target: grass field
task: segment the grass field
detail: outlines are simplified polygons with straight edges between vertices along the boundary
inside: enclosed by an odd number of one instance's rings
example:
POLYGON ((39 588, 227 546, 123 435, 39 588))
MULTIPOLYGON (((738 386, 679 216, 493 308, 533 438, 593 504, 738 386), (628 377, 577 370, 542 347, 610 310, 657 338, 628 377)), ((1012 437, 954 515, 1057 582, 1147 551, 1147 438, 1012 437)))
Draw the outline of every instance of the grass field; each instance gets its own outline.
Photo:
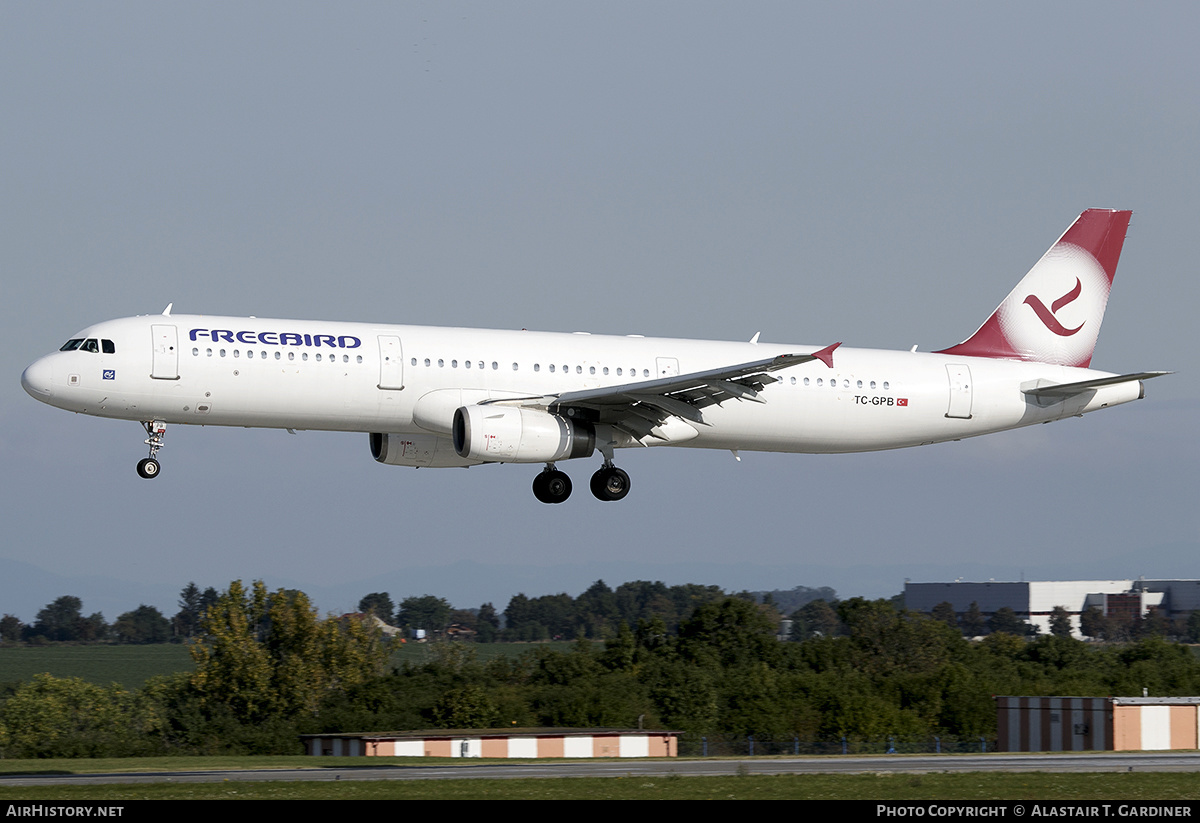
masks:
MULTIPOLYGON (((193 665, 185 644, 127 645, 85 645, 51 644, 43 646, 0 646, 0 683, 13 683, 30 679, 33 675, 45 672, 60 678, 76 677, 100 685, 119 684, 127 688, 140 688, 149 677, 193 670, 193 665)), ((539 646, 567 650, 572 644, 565 642, 543 644, 469 644, 479 661, 485 661, 498 657, 514 657, 539 646)), ((417 664, 427 661, 437 652, 431 644, 408 643, 399 648, 392 659, 393 665, 400 665, 406 662, 417 664)))

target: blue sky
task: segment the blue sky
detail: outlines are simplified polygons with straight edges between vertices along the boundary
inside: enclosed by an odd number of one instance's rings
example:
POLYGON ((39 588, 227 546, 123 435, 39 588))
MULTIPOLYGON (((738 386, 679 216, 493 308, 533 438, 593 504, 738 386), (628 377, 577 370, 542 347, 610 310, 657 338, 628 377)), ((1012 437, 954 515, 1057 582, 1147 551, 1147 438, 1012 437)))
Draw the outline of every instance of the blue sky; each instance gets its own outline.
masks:
MULTIPOLYGON (((65 593, 111 618, 145 601, 173 613, 179 588, 256 578, 309 591, 324 610, 351 609, 363 593, 438 594, 465 608, 515 594, 578 593, 594 580, 658 579, 751 588, 833 585, 842 595, 891 596, 910 580, 1198 577, 1197 450, 1194 241, 1197 210, 1200 78, 1192 41, 1200 11, 1186 4, 736 3, 0 3, 0 309, 6 343, 0 352, 0 610, 31 620, 38 607, 65 593), (171 428, 160 478, 148 484, 133 472, 145 439, 137 425, 70 415, 35 403, 18 385, 22 368, 92 321, 162 311, 332 319, 717 338, 931 350, 965 339, 1085 207, 1135 210, 1093 366, 1119 372, 1169 368, 1178 374, 1148 383, 1146 400, 1079 420, 924 449, 842 457, 654 450, 622 454, 634 491, 618 506, 578 495, 562 507, 537 504, 528 488, 537 466, 415 471, 375 465, 363 435, 171 428)), ((579 481, 595 468, 566 464, 579 481)))

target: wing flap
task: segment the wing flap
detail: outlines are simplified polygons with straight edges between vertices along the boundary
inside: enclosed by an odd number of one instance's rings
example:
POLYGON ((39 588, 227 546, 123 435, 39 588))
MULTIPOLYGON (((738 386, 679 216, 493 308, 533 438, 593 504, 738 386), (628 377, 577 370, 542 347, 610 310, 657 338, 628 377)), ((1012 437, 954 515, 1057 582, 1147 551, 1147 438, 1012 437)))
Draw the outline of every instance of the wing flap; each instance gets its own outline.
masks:
POLYGON ((809 354, 784 354, 771 358, 738 365, 645 381, 563 393, 549 404, 549 410, 554 412, 567 407, 601 408, 627 405, 633 400, 640 401, 655 397, 669 396, 694 406, 708 405, 728 399, 751 399, 767 385, 776 381, 771 372, 817 360, 832 368, 832 352, 842 344, 838 343, 809 354))
POLYGON ((547 410, 552 413, 565 413, 570 416, 581 414, 622 429, 640 441, 648 436, 663 439, 653 431, 672 418, 707 426, 702 409, 731 400, 764 403, 759 393, 767 386, 779 380, 772 372, 818 360, 831 369, 833 353, 839 343, 811 353, 789 353, 758 361, 645 381, 564 393, 555 397, 545 398, 547 410))

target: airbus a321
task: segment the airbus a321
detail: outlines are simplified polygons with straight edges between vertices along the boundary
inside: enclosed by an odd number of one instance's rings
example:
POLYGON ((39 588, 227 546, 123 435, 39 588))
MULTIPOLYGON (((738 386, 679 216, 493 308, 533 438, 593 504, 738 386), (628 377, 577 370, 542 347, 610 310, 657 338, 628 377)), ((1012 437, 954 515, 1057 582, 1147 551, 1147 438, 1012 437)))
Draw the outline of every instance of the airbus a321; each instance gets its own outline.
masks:
POLYGON ((136 467, 142 478, 155 478, 168 424, 367 432, 371 455, 382 464, 415 467, 461 467, 492 463, 544 464, 532 483, 535 497, 544 503, 561 503, 571 495, 572 481, 556 464, 600 453, 603 465, 591 476, 590 489, 600 501, 622 500, 630 490, 630 476, 614 464, 618 449, 653 446, 805 453, 845 453, 892 449, 949 441, 1067 418, 1142 398, 1144 380, 1167 372, 1115 374, 1089 368, 1131 212, 1091 209, 1082 213, 975 333, 963 342, 937 352, 867 350, 831 345, 785 345, 681 339, 191 315, 162 314, 112 320, 88 327, 23 371, 22 386, 37 400, 75 413, 142 422, 150 452, 136 467))

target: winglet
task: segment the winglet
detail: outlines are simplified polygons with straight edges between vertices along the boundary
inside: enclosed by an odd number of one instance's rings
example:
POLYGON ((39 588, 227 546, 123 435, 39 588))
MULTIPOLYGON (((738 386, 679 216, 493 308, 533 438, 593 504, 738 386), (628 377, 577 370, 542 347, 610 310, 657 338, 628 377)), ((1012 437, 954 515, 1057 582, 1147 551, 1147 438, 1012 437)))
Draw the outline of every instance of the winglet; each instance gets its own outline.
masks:
POLYGON ((816 352, 812 353, 812 357, 821 361, 829 368, 833 368, 833 353, 841 344, 840 342, 831 345, 816 352))

